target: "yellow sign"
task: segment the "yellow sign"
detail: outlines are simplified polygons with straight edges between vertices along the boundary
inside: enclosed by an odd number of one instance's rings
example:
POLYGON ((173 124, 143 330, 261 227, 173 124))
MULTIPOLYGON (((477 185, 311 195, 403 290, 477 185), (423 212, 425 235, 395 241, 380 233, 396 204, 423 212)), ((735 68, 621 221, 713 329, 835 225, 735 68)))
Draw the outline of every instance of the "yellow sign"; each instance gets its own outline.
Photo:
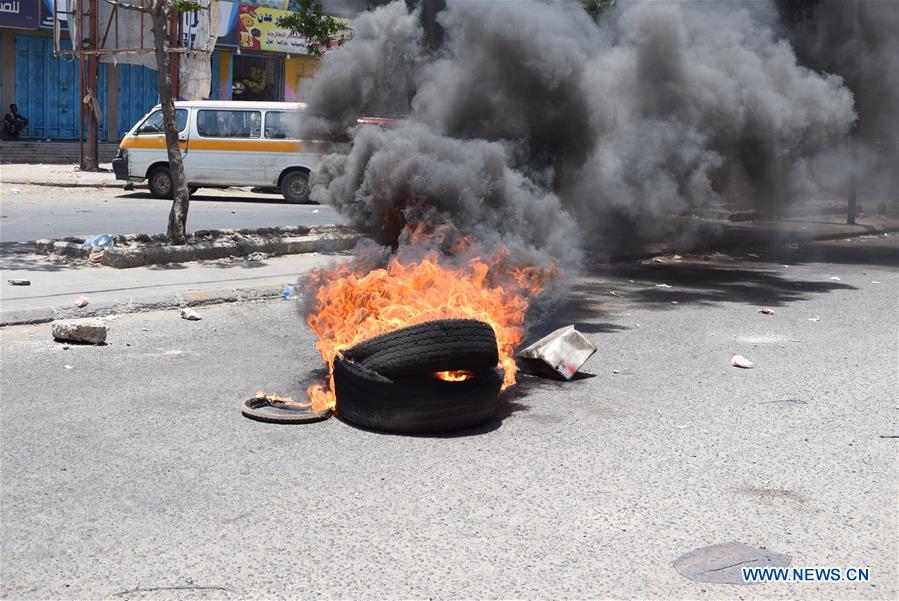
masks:
POLYGON ((307 42, 305 38, 294 34, 288 29, 282 28, 277 25, 279 19, 290 14, 288 11, 244 4, 240 4, 239 9, 239 47, 295 54, 307 54, 307 42))

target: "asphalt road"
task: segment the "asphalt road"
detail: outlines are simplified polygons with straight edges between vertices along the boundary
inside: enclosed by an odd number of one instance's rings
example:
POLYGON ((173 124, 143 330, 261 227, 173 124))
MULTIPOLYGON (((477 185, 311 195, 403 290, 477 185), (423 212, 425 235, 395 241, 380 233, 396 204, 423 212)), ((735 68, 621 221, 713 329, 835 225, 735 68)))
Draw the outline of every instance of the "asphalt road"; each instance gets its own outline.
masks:
MULTIPOLYGON (((144 188, 129 192, 116 188, 90 188, 6 185, 0 205, 0 242, 30 241, 35 239, 98 234, 156 233, 165 231, 171 202, 153 198, 144 188), (11 192, 12 187, 21 191, 17 194, 11 192)), ((188 220, 188 230, 231 228, 268 227, 282 225, 315 225, 344 223, 343 218, 329 205, 289 205, 278 195, 252 193, 242 189, 215 190, 201 188, 191 199, 188 220)))
POLYGON ((311 335, 288 300, 202 308, 203 321, 187 322, 174 311, 128 315, 112 321, 108 346, 64 348, 50 340, 49 325, 8 328, 2 334, 0 515, 3 599, 441 598, 890 599, 897 598, 897 443, 897 395, 897 251, 894 238, 816 245, 748 261, 712 260, 593 267, 542 331, 573 321, 600 348, 577 381, 562 383, 526 377, 506 395, 498 418, 486 426, 451 437, 406 437, 365 432, 335 419, 309 426, 275 426, 244 419, 238 405, 259 389, 298 395, 321 366, 311 335), (685 579, 671 567, 676 558, 699 547, 732 541, 791 555, 794 566, 870 567, 870 583, 705 584, 685 579), (752 371, 732 368, 729 359, 739 352, 757 363, 752 371), (774 308, 773 317, 756 312, 762 306, 774 308))

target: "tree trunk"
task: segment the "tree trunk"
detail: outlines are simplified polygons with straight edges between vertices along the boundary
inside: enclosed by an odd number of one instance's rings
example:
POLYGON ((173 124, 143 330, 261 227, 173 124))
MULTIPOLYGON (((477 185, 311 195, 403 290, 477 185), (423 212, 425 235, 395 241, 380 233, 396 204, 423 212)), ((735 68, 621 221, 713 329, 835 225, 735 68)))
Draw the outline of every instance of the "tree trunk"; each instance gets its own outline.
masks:
POLYGON ((158 88, 164 123, 164 129, 173 193, 173 202, 168 221, 167 234, 172 244, 184 244, 187 240, 186 224, 189 205, 189 194, 184 174, 182 158, 179 147, 178 134, 170 69, 170 64, 168 27, 171 8, 171 3, 167 0, 155 0, 151 14, 157 69, 158 88))

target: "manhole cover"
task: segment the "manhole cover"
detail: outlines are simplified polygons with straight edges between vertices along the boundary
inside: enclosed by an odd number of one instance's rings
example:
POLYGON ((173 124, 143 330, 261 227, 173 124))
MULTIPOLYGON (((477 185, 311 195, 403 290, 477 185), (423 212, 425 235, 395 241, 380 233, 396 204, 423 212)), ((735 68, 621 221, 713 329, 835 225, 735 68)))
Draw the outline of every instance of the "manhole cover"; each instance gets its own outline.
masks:
POLYGON ((765 549, 759 549, 735 542, 699 548, 684 555, 675 560, 672 565, 683 576, 693 581, 729 584, 750 584, 743 580, 742 568, 751 567, 784 567, 790 565, 792 558, 788 555, 772 552, 765 549))
POLYGON ((296 403, 287 403, 274 401, 264 396, 251 398, 244 402, 241 408, 243 415, 249 418, 263 422, 287 424, 308 423, 325 420, 331 416, 331 410, 317 411, 312 411, 308 406, 296 403))

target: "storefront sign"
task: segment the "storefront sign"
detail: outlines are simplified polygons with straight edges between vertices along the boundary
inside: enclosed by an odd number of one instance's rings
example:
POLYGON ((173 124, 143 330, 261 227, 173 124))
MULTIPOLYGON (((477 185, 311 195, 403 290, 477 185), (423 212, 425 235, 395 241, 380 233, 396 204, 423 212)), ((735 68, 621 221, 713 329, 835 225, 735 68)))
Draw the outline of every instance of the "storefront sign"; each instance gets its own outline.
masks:
POLYGON ((279 27, 277 23, 279 19, 290 14, 288 11, 245 4, 241 4, 239 10, 239 47, 244 48, 296 54, 307 54, 307 42, 305 38, 294 34, 288 29, 279 27))
POLYGON ((38 29, 40 24, 39 13, 39 0, 0 0, 0 26, 5 27, 12 27, 28 29, 38 29))

